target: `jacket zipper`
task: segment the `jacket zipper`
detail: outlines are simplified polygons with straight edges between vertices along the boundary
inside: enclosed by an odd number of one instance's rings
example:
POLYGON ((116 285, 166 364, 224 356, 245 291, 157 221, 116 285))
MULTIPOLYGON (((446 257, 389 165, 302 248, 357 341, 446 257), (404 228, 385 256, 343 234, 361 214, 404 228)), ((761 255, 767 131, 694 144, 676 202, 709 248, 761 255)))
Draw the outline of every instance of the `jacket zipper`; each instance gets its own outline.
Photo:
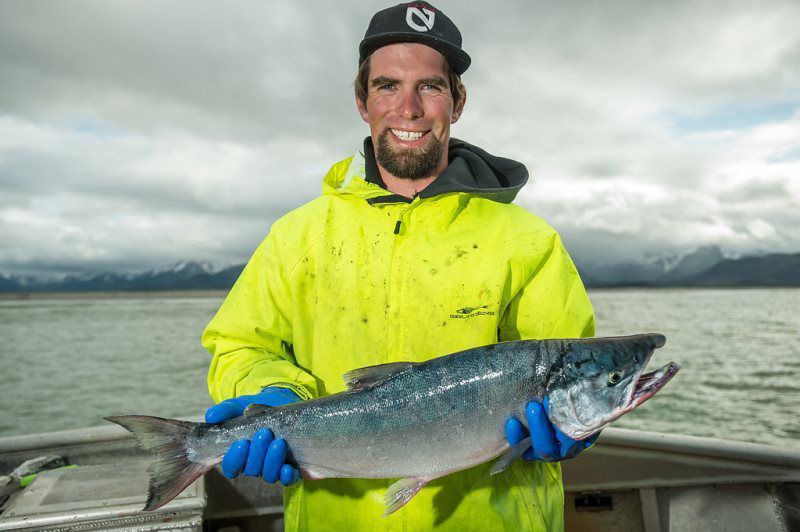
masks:
POLYGON ((398 218, 395 224, 393 232, 394 235, 399 235, 403 225, 403 217, 406 216, 419 205, 420 201, 418 197, 415 197, 409 204, 402 208, 398 218))

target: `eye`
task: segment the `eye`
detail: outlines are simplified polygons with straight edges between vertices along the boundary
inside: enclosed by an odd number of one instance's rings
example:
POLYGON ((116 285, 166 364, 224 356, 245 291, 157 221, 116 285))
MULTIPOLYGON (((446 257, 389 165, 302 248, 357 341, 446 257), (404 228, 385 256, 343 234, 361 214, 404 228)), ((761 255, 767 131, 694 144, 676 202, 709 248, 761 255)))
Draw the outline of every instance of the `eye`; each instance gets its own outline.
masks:
POLYGON ((621 382, 623 376, 622 372, 618 371, 611 371, 608 375, 608 383, 611 385, 615 385, 621 382))
POLYGON ((431 84, 424 84, 419 88, 424 91, 440 92, 441 88, 437 85, 431 84))

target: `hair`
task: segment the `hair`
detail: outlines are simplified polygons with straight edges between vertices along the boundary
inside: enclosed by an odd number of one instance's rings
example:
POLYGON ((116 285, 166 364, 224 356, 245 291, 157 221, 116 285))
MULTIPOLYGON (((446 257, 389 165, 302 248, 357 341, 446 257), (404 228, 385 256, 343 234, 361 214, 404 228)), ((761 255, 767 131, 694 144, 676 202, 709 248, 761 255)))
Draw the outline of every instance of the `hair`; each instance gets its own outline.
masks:
MULTIPOLYGON (((366 107, 366 103, 368 94, 368 86, 370 70, 370 62, 371 56, 368 56, 359 66, 354 83, 355 95, 366 107)), ((461 80, 461 76, 456 73, 445 59, 445 66, 454 106, 454 110, 466 96, 466 90, 461 80)))

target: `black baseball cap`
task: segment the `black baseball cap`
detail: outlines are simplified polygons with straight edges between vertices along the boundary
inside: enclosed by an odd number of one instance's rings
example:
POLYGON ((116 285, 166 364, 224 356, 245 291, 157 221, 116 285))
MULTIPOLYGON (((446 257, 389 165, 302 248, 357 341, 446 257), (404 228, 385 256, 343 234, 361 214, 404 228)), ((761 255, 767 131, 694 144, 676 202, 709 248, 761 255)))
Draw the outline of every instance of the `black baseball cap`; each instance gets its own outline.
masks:
POLYGON ((427 2, 410 2, 397 5, 380 11, 373 16, 359 47, 359 65, 377 49, 388 44, 400 42, 413 42, 426 45, 440 52, 446 59, 453 70, 460 76, 470 66, 471 57, 461 49, 462 40, 461 33, 452 21, 443 13, 427 2))

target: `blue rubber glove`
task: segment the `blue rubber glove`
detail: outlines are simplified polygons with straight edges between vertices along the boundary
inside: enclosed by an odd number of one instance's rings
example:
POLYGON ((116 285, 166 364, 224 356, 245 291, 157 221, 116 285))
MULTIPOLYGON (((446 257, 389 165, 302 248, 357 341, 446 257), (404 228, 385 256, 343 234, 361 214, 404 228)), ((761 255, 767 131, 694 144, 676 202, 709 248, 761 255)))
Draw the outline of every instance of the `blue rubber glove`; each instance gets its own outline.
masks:
MULTIPOLYGON (((559 461, 577 456, 580 452, 594 444, 599 436, 599 432, 584 440, 575 440, 563 433, 551 423, 548 417, 549 405, 547 397, 545 397, 543 403, 532 401, 526 405, 526 416, 530 429, 532 446, 522 455, 524 459, 531 461, 546 461, 550 462, 559 461)), ((507 440, 512 447, 528 436, 529 432, 518 419, 512 417, 507 420, 505 427, 507 440)))
MULTIPOLYGON (((278 479, 285 487, 294 483, 299 479, 298 470, 285 462, 287 447, 285 440, 275 439, 271 430, 267 428, 260 428, 253 435, 252 440, 243 439, 234 442, 224 456, 222 462, 222 473, 229 478, 233 478, 242 473, 246 476, 261 476, 266 482, 275 483, 278 479)), ((242 415, 249 404, 257 404, 277 407, 302 400, 291 390, 286 388, 268 387, 258 394, 241 396, 223 401, 207 409, 205 417, 207 423, 218 423, 242 415)))

